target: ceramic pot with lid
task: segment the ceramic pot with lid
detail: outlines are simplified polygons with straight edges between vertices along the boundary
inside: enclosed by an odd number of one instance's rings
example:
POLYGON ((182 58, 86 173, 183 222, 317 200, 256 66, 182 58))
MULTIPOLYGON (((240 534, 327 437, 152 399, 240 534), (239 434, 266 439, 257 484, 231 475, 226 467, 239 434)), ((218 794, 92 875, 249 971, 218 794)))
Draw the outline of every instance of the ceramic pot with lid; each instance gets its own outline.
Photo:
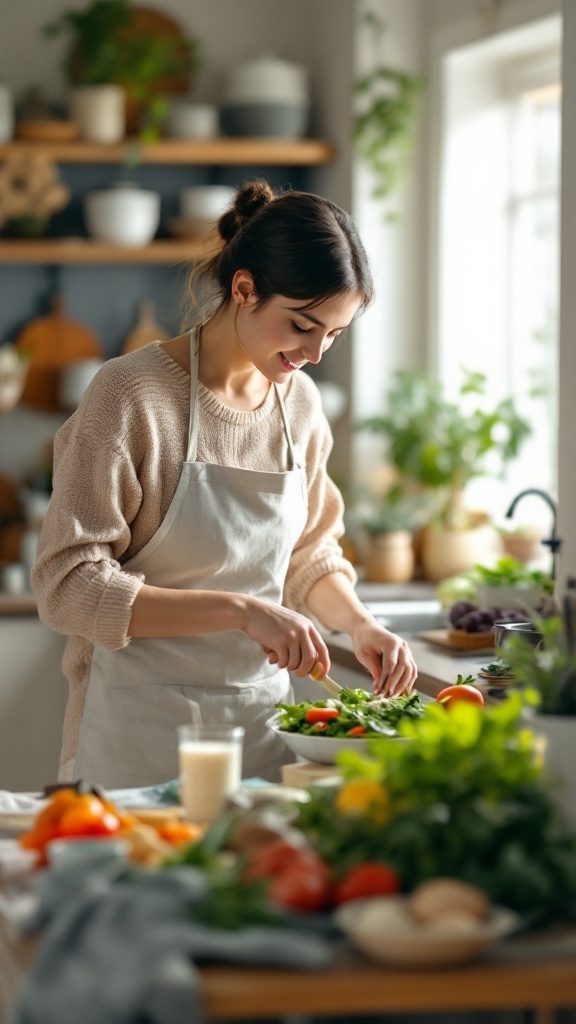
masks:
POLYGON ((307 70, 304 66, 267 55, 263 55, 236 68, 230 74, 220 114, 221 129, 225 134, 296 138, 303 136, 307 129, 310 102, 307 70))

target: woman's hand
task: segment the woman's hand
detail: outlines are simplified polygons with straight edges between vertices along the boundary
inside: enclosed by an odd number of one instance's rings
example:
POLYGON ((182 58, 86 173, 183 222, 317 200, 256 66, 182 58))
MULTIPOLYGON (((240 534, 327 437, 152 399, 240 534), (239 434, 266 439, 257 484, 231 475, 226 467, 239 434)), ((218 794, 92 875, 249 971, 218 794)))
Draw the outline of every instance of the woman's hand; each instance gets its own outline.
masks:
POLYGON ((417 676, 417 669, 408 644, 398 636, 383 628, 374 619, 364 619, 354 630, 351 635, 356 657, 372 675, 375 693, 381 693, 388 697, 411 693, 417 676))
POLYGON ((330 659, 327 647, 319 632, 309 619, 299 613, 257 598, 246 598, 246 618, 241 630, 263 647, 270 663, 289 670, 299 677, 306 676, 316 664, 327 674, 330 667, 330 659))

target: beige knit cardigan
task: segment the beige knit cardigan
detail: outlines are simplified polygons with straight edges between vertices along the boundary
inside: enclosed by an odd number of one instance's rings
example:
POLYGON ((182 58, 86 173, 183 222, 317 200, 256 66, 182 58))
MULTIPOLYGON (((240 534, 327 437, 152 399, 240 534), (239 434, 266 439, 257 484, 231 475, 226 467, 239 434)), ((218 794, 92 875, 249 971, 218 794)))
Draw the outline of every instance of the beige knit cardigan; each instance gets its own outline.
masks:
MULTIPOLYGON (((186 454, 190 391, 190 375, 179 366, 157 341, 136 352, 107 361, 91 383, 80 405, 56 435, 54 454, 54 490, 41 535, 32 581, 41 620, 68 638, 62 666, 70 686, 65 716, 60 776, 64 781, 72 778, 77 739, 90 673, 92 649, 96 643, 114 652, 129 643, 128 629, 133 601, 142 583, 142 577, 123 570, 123 565, 146 545, 163 521, 176 489, 186 454)), ((337 570, 355 580, 353 568, 344 558, 337 539, 343 534, 341 496, 325 471, 333 441, 322 410, 318 390, 308 375, 297 373, 282 387, 294 443, 305 456, 308 494, 308 523, 293 550, 285 586, 284 604, 306 614, 306 597, 313 584, 324 575, 337 570)), ((289 469, 286 437, 274 387, 270 388, 263 404, 254 411, 240 411, 224 406, 214 394, 198 384, 199 429, 197 459, 202 462, 275 472, 289 469)))

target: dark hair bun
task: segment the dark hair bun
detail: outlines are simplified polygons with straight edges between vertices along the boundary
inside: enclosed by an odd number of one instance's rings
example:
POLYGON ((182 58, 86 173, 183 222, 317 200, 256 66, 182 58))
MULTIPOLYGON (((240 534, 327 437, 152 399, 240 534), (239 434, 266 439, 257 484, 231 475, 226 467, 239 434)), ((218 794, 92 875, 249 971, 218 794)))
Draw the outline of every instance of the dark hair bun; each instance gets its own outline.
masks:
POLYGON ((218 222, 218 229, 220 236, 225 242, 229 242, 243 226, 247 220, 251 218, 264 206, 271 202, 275 197, 274 192, 266 181, 262 180, 248 182, 237 191, 233 206, 222 215, 218 222))

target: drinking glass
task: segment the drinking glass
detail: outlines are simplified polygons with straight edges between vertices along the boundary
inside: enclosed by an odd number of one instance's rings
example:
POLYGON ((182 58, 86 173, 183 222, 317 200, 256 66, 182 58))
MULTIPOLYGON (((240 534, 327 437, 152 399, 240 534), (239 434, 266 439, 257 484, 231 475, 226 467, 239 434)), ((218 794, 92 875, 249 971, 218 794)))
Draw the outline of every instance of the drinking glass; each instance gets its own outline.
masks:
POLYGON ((242 751, 244 729, 240 726, 194 723, 178 727, 179 762, 181 779, 182 801, 188 820, 201 824, 213 822, 223 810, 227 798, 238 789, 241 781, 242 751))

